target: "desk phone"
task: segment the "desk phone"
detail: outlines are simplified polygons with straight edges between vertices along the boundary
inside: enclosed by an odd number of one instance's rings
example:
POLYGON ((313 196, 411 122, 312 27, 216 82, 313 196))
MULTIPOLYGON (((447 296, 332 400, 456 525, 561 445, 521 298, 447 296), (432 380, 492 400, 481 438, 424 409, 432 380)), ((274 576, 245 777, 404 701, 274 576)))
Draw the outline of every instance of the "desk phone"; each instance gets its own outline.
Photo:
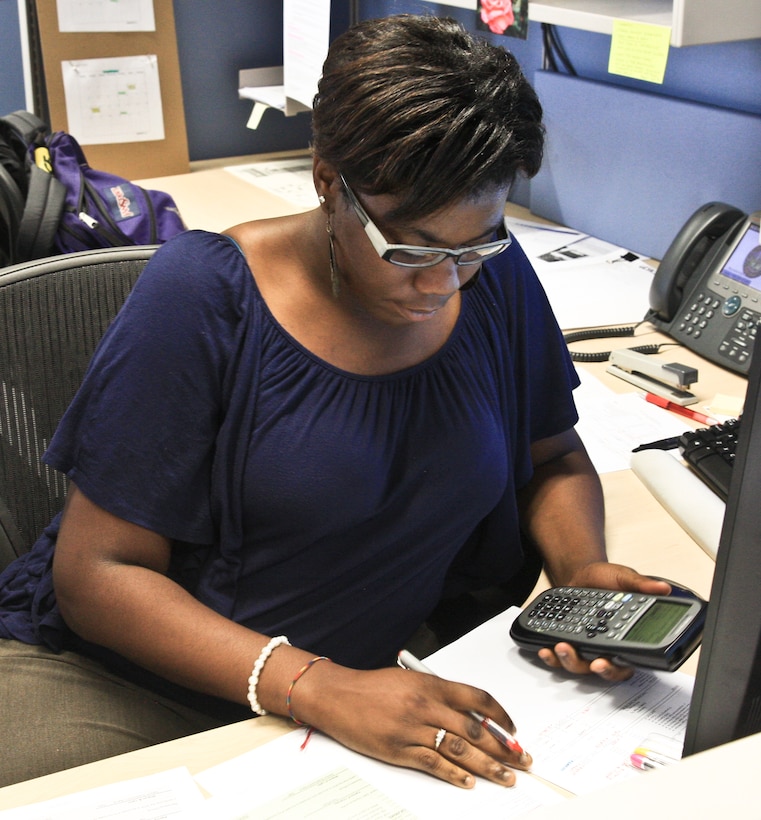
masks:
POLYGON ((747 215, 738 209, 720 202, 711 202, 698 209, 689 219, 670 246, 656 272, 650 292, 650 309, 644 317, 659 329, 674 337, 678 342, 717 364, 744 375, 748 372, 754 341, 761 318, 761 249, 759 233, 760 212, 747 215))

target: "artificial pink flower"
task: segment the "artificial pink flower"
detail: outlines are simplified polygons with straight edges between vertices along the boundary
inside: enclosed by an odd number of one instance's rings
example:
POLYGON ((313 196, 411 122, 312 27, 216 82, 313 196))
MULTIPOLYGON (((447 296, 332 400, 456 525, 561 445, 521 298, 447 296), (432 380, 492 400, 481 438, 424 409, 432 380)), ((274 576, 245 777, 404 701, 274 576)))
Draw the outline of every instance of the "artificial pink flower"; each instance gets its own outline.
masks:
POLYGON ((515 22, 512 0, 481 0, 481 19, 489 28, 493 33, 502 34, 515 22))

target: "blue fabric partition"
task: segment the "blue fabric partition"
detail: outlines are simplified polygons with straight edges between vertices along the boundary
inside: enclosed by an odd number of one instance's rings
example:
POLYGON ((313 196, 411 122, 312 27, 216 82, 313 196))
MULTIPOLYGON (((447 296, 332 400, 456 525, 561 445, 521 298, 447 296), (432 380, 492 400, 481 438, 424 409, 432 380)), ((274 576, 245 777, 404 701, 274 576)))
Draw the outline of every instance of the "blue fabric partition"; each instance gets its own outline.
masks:
POLYGON ((754 115, 539 70, 533 83, 545 109, 548 136, 544 166, 529 188, 532 212, 648 256, 661 259, 679 228, 700 205, 713 200, 724 201, 747 212, 761 210, 761 117, 754 115))

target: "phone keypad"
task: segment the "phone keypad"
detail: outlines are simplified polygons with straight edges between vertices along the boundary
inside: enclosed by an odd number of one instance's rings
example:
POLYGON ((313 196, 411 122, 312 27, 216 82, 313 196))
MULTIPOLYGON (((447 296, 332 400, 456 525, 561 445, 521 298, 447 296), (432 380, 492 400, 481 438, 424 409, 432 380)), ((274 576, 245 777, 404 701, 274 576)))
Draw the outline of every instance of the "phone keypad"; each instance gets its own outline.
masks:
POLYGON ((751 356, 761 317, 758 312, 743 307, 743 300, 737 293, 722 300, 709 291, 699 291, 693 298, 687 310, 674 325, 674 329, 697 340, 709 326, 712 318, 719 312, 726 318, 733 317, 733 323, 719 344, 718 351, 721 355, 741 365, 746 364, 751 356))
POLYGON ((734 326, 727 334, 720 344, 719 351, 723 355, 740 363, 746 363, 752 354, 755 338, 757 334, 758 324, 761 316, 757 313, 746 308, 739 311, 734 326))
POLYGON ((620 638, 628 629, 632 621, 648 603, 649 597, 633 593, 569 587, 556 589, 546 593, 537 600, 527 614, 527 625, 534 630, 553 633, 559 635, 567 634, 569 638, 579 634, 591 639, 603 633, 608 638, 620 638))
POLYGON ((721 301, 714 294, 699 292, 695 296, 689 308, 683 316, 678 326, 679 331, 698 339, 721 305, 721 301))

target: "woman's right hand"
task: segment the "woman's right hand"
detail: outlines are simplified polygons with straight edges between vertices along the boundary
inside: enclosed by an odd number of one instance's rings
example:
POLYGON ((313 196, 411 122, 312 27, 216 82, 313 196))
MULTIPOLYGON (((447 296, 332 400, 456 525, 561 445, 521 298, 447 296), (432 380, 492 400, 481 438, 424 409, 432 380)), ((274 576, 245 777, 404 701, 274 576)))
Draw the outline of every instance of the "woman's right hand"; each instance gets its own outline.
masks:
POLYGON ((462 788, 473 788, 476 775, 504 786, 512 786, 516 780, 513 768, 528 769, 532 761, 530 755, 510 750, 497 741, 469 712, 474 711, 491 718, 512 735, 516 729, 507 712, 486 692, 467 685, 416 672, 393 668, 368 671, 359 671, 324 662, 313 666, 292 688, 291 709, 296 718, 317 728, 353 750, 380 760, 426 772, 462 788), (437 749, 437 738, 441 729, 447 730, 437 749))

